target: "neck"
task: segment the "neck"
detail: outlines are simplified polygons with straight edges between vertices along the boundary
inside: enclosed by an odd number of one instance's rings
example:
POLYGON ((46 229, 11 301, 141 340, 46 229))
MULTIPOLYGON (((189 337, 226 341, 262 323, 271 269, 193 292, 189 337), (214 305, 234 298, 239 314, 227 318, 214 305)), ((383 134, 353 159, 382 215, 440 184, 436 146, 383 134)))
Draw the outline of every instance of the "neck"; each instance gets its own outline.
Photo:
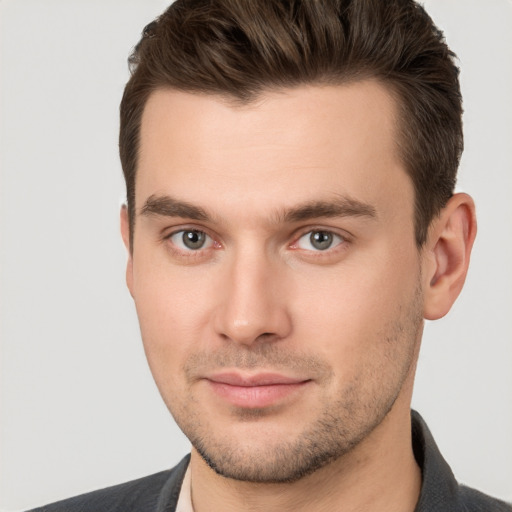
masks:
POLYGON ((198 453, 193 450, 191 459, 192 495, 195 512, 250 512, 274 510, 299 512, 303 511, 344 512, 376 511, 383 512, 412 512, 417 502, 421 486, 421 472, 414 458, 412 447, 409 407, 400 407, 399 399, 386 418, 364 441, 347 454, 310 475, 292 483, 276 484, 263 484, 237 481, 220 476, 207 466, 198 453))

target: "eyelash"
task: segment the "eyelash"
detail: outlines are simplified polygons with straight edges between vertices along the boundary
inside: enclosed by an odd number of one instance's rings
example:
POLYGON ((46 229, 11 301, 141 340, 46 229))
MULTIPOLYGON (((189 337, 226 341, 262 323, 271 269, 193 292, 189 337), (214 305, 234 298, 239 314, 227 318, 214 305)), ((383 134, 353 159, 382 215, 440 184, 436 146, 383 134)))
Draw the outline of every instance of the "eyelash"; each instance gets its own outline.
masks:
POLYGON ((176 256, 182 259, 185 259, 191 262, 205 258, 210 251, 222 248, 222 244, 212 236, 203 228, 193 227, 189 226, 176 229, 162 237, 162 242, 166 243, 169 250, 176 256), (184 233, 191 233, 193 232, 205 235, 210 241, 207 247, 201 247, 196 250, 188 248, 180 248, 177 243, 173 241, 173 238, 180 234, 183 238, 184 233))
MULTIPOLYGON (((324 249, 317 248, 316 249, 304 249, 305 251, 322 254, 331 253, 339 246, 348 242, 347 237, 328 229, 316 228, 303 231, 300 236, 296 238, 294 242, 289 247, 293 249, 299 250, 303 249, 298 245, 302 239, 309 237, 309 241, 312 246, 314 242, 313 235, 321 234, 330 237, 329 246, 324 249)), ((323 241, 316 241, 321 244, 323 241)))
MULTIPOLYGON (((190 260, 203 258, 212 250, 217 250, 222 248, 222 244, 213 236, 208 233, 204 228, 188 227, 183 227, 180 229, 176 229, 162 238, 162 242, 169 242, 168 245, 172 252, 179 257, 186 258, 190 260), (195 250, 190 248, 180 247, 177 242, 172 239, 178 235, 182 237, 185 233, 195 233, 204 235, 207 239, 206 241, 207 247, 202 246, 195 250)), ((350 241, 349 237, 345 234, 341 234, 331 229, 319 228, 320 227, 310 228, 301 231, 300 235, 295 237, 293 242, 287 246, 289 249, 301 251, 307 256, 315 258, 325 258, 346 248, 350 241), (309 236, 310 240, 313 234, 323 234, 331 237, 332 241, 331 245, 323 250, 321 249, 304 249, 299 246, 299 242, 305 237, 309 236)))

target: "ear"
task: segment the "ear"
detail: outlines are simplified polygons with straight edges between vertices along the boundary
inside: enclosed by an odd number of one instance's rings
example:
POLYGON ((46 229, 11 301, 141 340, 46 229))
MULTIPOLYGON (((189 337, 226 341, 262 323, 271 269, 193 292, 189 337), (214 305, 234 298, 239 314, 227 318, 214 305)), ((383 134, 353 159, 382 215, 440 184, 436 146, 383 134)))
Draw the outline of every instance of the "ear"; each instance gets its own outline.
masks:
POLYGON ((120 217, 120 225, 123 242, 127 251, 128 257, 127 265, 126 270, 126 280, 127 286, 133 298, 133 256, 131 247, 130 242, 130 226, 127 206, 124 203, 121 208, 120 217))
POLYGON ((467 274, 471 252, 476 233, 476 225, 475 206, 471 196, 460 193, 454 195, 440 213, 439 217, 432 222, 424 249, 424 260, 423 271, 425 299, 424 306, 424 318, 431 320, 439 319, 447 314, 461 291, 467 274))

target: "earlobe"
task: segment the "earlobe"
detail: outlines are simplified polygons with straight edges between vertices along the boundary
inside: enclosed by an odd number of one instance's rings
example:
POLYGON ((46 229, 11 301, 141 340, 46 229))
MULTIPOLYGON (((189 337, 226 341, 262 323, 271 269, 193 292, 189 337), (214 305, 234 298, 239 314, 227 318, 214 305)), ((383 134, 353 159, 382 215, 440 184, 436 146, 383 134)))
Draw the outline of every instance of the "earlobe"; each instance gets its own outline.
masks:
POLYGON ((424 309, 424 318, 434 320, 442 317, 448 313, 463 287, 468 269, 471 251, 476 234, 476 220, 474 203, 471 197, 466 194, 459 193, 454 195, 443 209, 438 218, 433 221, 425 248, 425 257, 423 273, 425 298, 424 309))
POLYGON ((131 249, 130 238, 130 229, 128 211, 127 207, 124 203, 121 208, 120 217, 120 224, 122 239, 127 251, 128 257, 126 271, 126 280, 127 286, 133 298, 133 257, 131 249))

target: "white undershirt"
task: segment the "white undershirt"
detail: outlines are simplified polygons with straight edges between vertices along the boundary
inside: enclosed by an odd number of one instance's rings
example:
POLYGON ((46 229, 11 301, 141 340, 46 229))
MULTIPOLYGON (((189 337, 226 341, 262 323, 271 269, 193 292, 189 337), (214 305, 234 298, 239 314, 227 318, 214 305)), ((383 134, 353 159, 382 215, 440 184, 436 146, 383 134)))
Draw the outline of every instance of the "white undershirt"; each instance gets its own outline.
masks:
POLYGON ((191 496, 191 481, 190 464, 187 468, 180 491, 179 497, 176 509, 176 512, 194 512, 191 496))

